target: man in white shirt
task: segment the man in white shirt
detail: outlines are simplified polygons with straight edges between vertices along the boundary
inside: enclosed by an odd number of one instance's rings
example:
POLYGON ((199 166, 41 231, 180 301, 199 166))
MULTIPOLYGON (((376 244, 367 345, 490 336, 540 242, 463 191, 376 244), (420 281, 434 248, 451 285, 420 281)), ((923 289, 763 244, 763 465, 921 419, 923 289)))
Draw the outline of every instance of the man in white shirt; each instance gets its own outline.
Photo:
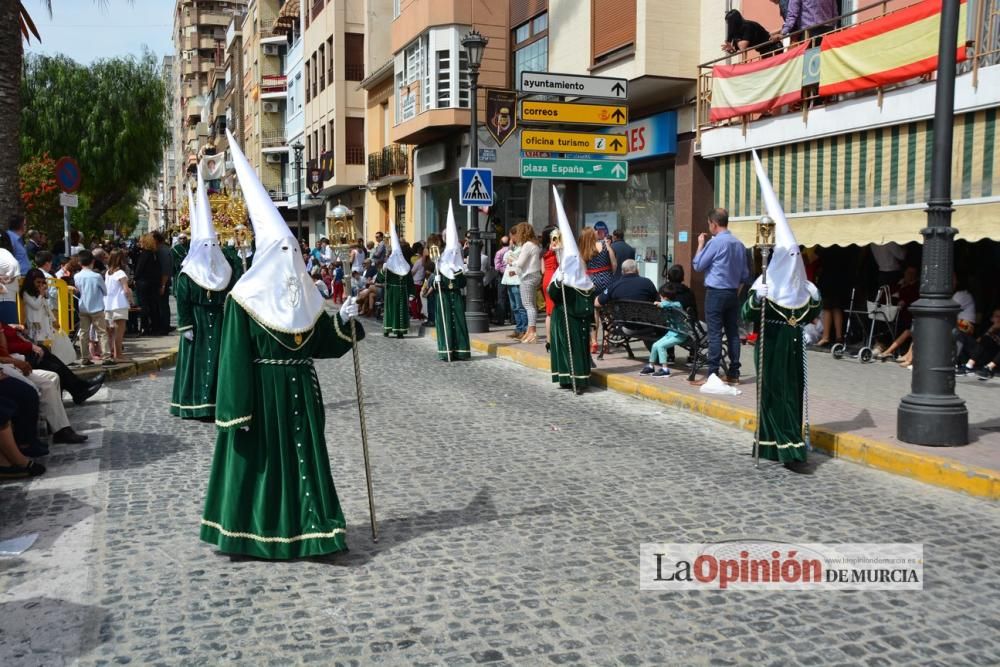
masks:
POLYGON ((894 241, 883 245, 871 244, 870 249, 878 267, 878 286, 888 286, 892 291, 901 279, 906 257, 906 250, 894 241))

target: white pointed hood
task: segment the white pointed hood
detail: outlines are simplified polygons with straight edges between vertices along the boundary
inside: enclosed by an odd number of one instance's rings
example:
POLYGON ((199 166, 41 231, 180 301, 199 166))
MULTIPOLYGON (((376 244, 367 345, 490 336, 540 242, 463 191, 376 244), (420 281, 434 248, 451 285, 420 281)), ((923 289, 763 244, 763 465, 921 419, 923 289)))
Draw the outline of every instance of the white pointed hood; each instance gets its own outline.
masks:
POLYGON ((574 234, 567 217, 560 197, 554 185, 553 187, 553 195, 555 202, 562 252, 559 265, 554 274, 553 279, 568 286, 584 291, 593 289, 594 285, 587 274, 585 265, 581 258, 574 234))
POLYGON ((185 190, 187 191, 189 207, 189 233, 193 234, 198 214, 194 197, 190 188, 185 185, 185 190))
POLYGON ((212 291, 222 291, 228 286, 232 277, 232 268, 222 252, 212 220, 212 213, 200 167, 198 164, 197 200, 192 218, 190 230, 190 249, 182 264, 181 272, 189 276, 191 280, 204 289, 212 291))
POLYGON ((439 257, 438 266, 439 272, 447 278, 453 279, 457 273, 462 273, 464 269, 462 250, 454 217, 451 199, 449 204, 445 234, 445 248, 439 257))
POLYGON ((274 330, 286 333, 301 333, 311 330, 323 311, 323 300, 312 279, 308 276, 298 242, 279 213, 229 130, 226 129, 237 175, 253 228, 256 245, 253 264, 232 289, 231 296, 260 323, 274 330))
POLYGON ((409 263, 403 255, 401 246, 395 224, 390 222, 391 253, 385 264, 385 268, 397 275, 402 276, 409 274, 411 268, 409 263))
MULTIPOLYGON (((818 290, 807 278, 799 247, 767 175, 754 149, 752 153, 757 177, 760 185, 766 212, 775 222, 774 245, 767 268, 768 300, 786 308, 795 308, 803 306, 812 298, 818 298, 818 290)), ((763 276, 759 276, 754 284, 761 284, 763 276)))

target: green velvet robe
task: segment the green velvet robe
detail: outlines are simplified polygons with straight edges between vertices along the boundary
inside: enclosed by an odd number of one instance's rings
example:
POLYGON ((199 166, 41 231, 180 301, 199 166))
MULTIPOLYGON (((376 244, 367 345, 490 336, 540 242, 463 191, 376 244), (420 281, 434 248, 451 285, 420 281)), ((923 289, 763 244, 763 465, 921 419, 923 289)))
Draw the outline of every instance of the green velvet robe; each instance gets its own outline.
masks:
MULTIPOLYGON (((223 254, 232 268, 234 281, 239 279, 244 273, 243 264, 237 248, 232 246, 224 245, 222 248, 223 254)), ((249 269, 252 262, 252 256, 247 258, 246 263, 246 268, 249 269)))
MULTIPOLYGON (((217 439, 201 525, 201 539, 228 553, 275 559, 288 559, 332 553, 345 549, 345 521, 332 478, 324 434, 325 412, 319 384, 312 359, 340 357, 351 350, 350 324, 341 323, 339 315, 322 314, 313 329, 297 337, 268 328, 253 319, 235 299, 227 300, 222 341, 222 357, 216 413, 217 439)), ((365 336, 360 324, 355 322, 358 340, 365 336)))
POLYGON ((458 273, 454 278, 450 279, 442 275, 440 284, 436 285, 438 294, 435 317, 435 326, 439 359, 448 361, 453 360, 465 360, 471 357, 471 346, 465 314, 464 298, 461 290, 466 286, 466 278, 463 273, 458 273))
POLYGON ((409 331, 409 317, 408 298, 412 293, 414 284, 411 275, 400 276, 390 271, 384 270, 384 297, 383 336, 395 335, 401 338, 409 331))
MULTIPOLYGON (((759 423, 760 457, 781 462, 806 461, 807 451, 803 436, 803 405, 805 380, 803 336, 803 326, 816 318, 821 310, 820 299, 815 299, 798 308, 788 309, 767 301, 763 338, 764 352, 762 369, 760 354, 760 337, 755 347, 755 363, 761 390, 759 423), (789 319, 794 317, 795 325, 790 324, 789 319)), ((743 319, 760 323, 761 303, 755 303, 752 294, 742 307, 743 319)))
POLYGON ((564 388, 573 388, 573 377, 578 390, 588 387, 591 368, 590 339, 590 328, 594 320, 594 290, 582 291, 566 286, 564 291, 554 280, 549 283, 548 294, 555 305, 551 316, 550 335, 550 364, 552 381, 564 388), (567 315, 568 314, 569 337, 567 340, 567 315), (563 304, 563 294, 565 290, 566 304, 563 304))
POLYGON ((226 298, 234 280, 222 291, 206 290, 198 285, 184 272, 177 277, 174 288, 177 307, 177 330, 180 335, 170 409, 170 414, 188 419, 214 417, 220 346, 223 325, 223 310, 226 298), (194 340, 190 341, 183 335, 188 331, 194 332, 194 340))
POLYGON ((171 247, 173 271, 173 277, 176 279, 182 268, 182 264, 189 251, 189 245, 178 244, 171 247))

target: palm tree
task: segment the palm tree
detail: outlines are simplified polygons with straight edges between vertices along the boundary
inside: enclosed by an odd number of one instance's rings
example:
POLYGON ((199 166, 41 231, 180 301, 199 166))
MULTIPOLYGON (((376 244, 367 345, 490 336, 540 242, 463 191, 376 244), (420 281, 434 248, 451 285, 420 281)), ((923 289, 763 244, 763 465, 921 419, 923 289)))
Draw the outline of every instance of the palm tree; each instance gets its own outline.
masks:
MULTIPOLYGON (((4 0, 0 2, 0 26, 8 32, 0 32, 0 188, 0 228, 5 229, 10 215, 22 213, 18 172, 20 157, 20 130, 21 102, 20 89, 23 70, 23 41, 29 41, 32 35, 41 42, 41 37, 23 3, 4 0)), ((41 0, 44 8, 52 15, 52 0, 41 0)), ((103 8, 107 0, 95 0, 103 8)))

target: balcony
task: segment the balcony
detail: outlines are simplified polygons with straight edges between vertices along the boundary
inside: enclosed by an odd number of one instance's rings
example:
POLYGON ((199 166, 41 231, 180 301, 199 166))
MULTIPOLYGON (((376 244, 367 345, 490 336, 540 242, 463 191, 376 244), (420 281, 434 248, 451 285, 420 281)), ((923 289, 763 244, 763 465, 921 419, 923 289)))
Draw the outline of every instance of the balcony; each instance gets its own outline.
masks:
POLYGON ((409 147, 395 144, 385 147, 381 150, 368 155, 368 183, 377 187, 409 179, 409 147))
MULTIPOLYGON (((791 45, 771 57, 762 57, 755 46, 699 65, 696 101, 696 151, 706 156, 729 153, 755 146, 806 140, 879 126, 896 125, 932 115, 935 71, 909 65, 910 79, 881 81, 882 72, 867 73, 853 81, 824 81, 819 47, 810 43, 810 27, 791 35, 791 45), (739 79, 745 70, 752 76, 767 75, 782 68, 800 67, 790 50, 803 49, 800 72, 791 72, 803 83, 782 88, 781 95, 768 100, 769 92, 756 85, 749 94, 716 82, 715 75, 725 73, 728 80, 739 79)), ((1000 30, 996 29, 1000 0, 987 0, 967 9, 968 39, 959 38, 959 47, 966 46, 967 59, 956 66, 959 93, 956 97, 956 111, 961 111, 965 97, 976 98, 967 104, 974 107, 992 106, 998 95, 989 93, 1000 72, 1000 30), (962 97, 963 78, 970 80, 972 93, 962 97)), ((831 37, 863 25, 879 39, 888 39, 899 16, 917 7, 917 1, 902 3, 875 2, 837 18, 833 25, 844 26, 823 34, 824 48, 830 46, 831 37)), ((936 30, 933 39, 936 54, 936 30)))
POLYGON ((260 91, 262 99, 270 99, 279 97, 283 97, 287 95, 287 81, 285 75, 263 75, 261 78, 260 91))
POLYGON ((262 150, 275 149, 287 150, 286 144, 286 137, 284 129, 274 129, 270 130, 262 130, 261 135, 261 144, 262 150))
POLYGON ((283 179, 278 179, 274 180, 270 179, 266 179, 262 182, 264 187, 272 201, 279 202, 277 201, 285 202, 288 198, 288 193, 283 179))

